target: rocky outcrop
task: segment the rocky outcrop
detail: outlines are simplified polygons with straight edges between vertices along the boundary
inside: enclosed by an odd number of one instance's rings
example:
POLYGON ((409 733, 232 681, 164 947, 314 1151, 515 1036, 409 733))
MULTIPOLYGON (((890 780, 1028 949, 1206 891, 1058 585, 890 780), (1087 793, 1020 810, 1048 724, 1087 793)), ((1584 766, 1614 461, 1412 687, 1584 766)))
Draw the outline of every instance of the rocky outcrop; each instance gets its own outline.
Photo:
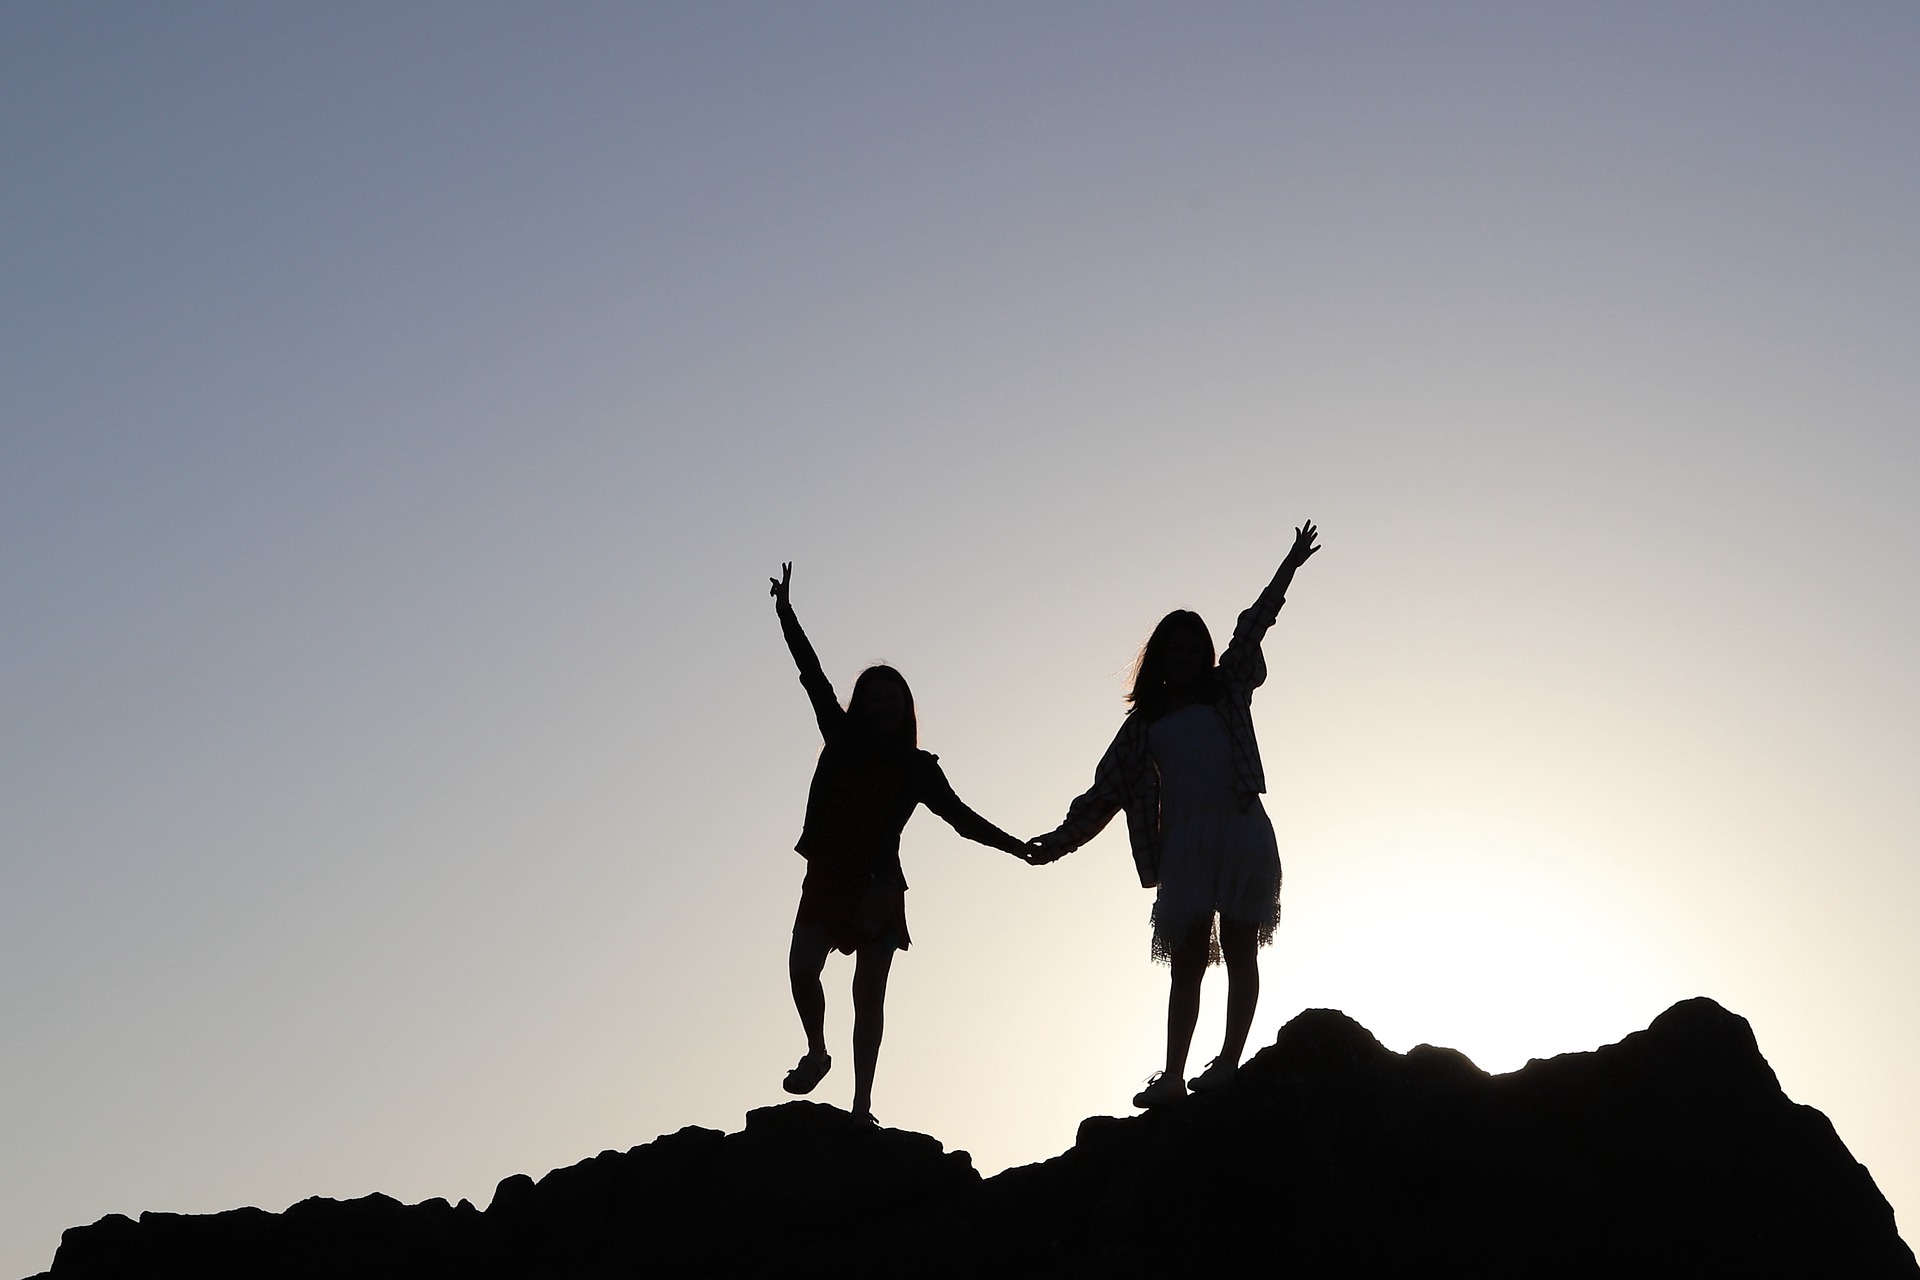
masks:
POLYGON ((66 1232, 49 1280, 185 1277, 547 1277, 813 1275, 1156 1277, 1243 1272, 1291 1277, 1920 1277, 1883 1197, 1819 1112, 1786 1099, 1744 1020, 1703 998, 1679 1004, 1621 1043, 1489 1077, 1458 1052, 1425 1046, 1396 1055, 1339 1012, 1306 1011, 1243 1068, 1230 1089, 1135 1118, 1089 1118, 1064 1155, 982 1180, 967 1157, 922 1134, 860 1126, 836 1109, 803 1101, 752 1112, 738 1134, 692 1128, 532 1179, 508 1177, 483 1213, 468 1203, 308 1200, 277 1216, 250 1208, 209 1216, 115 1216, 66 1232))

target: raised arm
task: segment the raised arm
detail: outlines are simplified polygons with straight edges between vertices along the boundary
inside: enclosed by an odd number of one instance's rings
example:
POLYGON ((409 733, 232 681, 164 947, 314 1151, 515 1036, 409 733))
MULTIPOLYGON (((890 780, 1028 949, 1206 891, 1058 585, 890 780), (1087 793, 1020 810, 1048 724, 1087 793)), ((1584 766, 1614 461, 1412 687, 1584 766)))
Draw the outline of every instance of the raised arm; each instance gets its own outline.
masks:
POLYGON ((1297 528, 1294 542, 1270 581, 1253 604, 1239 615, 1231 641, 1219 659, 1220 667, 1234 683, 1250 689, 1264 682, 1267 668, 1259 646, 1276 619, 1297 569, 1319 550, 1316 525, 1310 520, 1297 528))
POLYGON ((770 579, 770 594, 774 599, 782 631, 799 672, 800 681, 813 707, 823 738, 832 738, 842 724, 845 714, 811 644, 800 625, 790 603, 791 562, 785 562, 780 579, 770 579))

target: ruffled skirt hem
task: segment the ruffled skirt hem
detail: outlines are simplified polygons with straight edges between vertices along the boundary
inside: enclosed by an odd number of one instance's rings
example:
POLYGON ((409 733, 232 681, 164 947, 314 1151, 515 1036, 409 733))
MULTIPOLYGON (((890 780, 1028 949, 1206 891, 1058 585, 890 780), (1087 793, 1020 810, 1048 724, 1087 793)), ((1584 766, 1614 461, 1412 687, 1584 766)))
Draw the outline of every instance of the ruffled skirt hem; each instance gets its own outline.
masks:
POLYGON ((1246 812, 1230 810, 1192 816, 1172 825, 1163 833, 1159 889, 1152 911, 1152 955, 1156 961, 1169 962, 1175 950, 1204 929, 1208 936, 1208 965, 1220 964, 1219 922, 1253 925, 1259 947, 1269 946, 1280 919, 1281 868, 1271 823, 1257 801, 1246 812))

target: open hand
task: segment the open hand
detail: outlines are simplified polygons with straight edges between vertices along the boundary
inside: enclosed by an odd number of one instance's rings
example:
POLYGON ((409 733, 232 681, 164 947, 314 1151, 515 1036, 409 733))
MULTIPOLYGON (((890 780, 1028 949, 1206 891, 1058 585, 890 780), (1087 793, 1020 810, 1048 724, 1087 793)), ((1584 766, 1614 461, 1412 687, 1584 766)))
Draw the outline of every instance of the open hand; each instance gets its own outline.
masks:
POLYGON ((792 562, 783 562, 783 569, 782 576, 778 579, 770 578, 770 594, 775 600, 777 605, 783 606, 788 604, 789 590, 792 562))
POLYGON ((1303 564, 1314 554, 1322 548, 1316 544, 1317 530, 1313 521, 1309 520, 1296 529, 1296 537, 1284 561, 1295 569, 1303 564))

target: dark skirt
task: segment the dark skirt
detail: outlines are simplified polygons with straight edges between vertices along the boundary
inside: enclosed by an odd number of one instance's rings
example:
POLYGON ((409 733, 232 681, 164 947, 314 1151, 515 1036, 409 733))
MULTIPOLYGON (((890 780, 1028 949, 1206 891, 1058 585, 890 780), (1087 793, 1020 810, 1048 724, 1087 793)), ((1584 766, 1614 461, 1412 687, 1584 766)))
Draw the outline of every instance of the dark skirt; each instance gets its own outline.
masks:
POLYGON ((794 927, 810 926, 819 929, 833 948, 847 955, 874 946, 907 950, 911 941, 904 908, 904 889, 875 881, 870 870, 873 860, 869 851, 827 847, 809 849, 807 867, 794 927))

